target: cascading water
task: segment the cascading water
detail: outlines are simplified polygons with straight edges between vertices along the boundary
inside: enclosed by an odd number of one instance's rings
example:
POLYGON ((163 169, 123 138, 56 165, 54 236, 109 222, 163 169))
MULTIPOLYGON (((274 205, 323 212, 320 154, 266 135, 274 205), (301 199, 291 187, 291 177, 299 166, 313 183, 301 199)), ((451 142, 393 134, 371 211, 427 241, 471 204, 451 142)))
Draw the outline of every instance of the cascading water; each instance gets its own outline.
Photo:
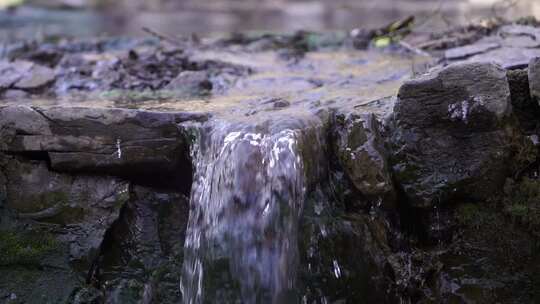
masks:
POLYGON ((305 173, 298 142, 302 132, 298 129, 276 129, 266 126, 250 126, 214 121, 199 130, 193 149, 195 165, 195 173, 191 196, 189 221, 186 234, 184 263, 180 287, 186 304, 211 302, 232 303, 283 303, 295 298, 294 291, 298 259, 297 239, 299 218, 302 212, 305 192, 305 173))

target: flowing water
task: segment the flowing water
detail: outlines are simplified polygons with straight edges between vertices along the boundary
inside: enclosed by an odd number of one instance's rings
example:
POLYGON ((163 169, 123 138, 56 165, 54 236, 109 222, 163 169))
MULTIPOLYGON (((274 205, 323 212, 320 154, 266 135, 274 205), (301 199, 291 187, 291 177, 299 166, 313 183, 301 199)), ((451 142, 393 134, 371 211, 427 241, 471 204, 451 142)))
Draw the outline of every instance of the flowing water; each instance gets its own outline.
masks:
POLYGON ((306 189, 306 181, 303 158, 299 146, 305 131, 292 127, 281 127, 212 121, 205 126, 196 130, 193 151, 195 162, 195 175, 191 196, 190 216, 186 236, 185 247, 186 251, 182 276, 181 289, 185 303, 201 303, 220 301, 230 302, 255 303, 267 302, 282 303, 294 293, 298 256, 297 240, 299 219, 303 208, 306 189))

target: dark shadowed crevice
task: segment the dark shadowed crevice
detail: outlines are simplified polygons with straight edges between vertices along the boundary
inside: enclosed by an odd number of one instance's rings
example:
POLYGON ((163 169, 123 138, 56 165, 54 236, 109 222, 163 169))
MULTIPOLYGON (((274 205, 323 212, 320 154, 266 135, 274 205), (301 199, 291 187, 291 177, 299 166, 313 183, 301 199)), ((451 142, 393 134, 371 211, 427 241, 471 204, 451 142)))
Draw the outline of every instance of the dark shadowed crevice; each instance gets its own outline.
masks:
POLYGON ((326 141, 328 144, 328 149, 324 152, 327 154, 326 158, 328 161, 328 176, 320 183, 330 185, 333 201, 341 206, 334 206, 343 208, 346 213, 369 212, 370 205, 368 200, 354 185, 344 168, 337 153, 338 147, 336 130, 339 128, 336 118, 336 114, 332 112, 332 119, 326 135, 326 141))
POLYGON ((176 162, 173 168, 154 165, 150 170, 145 166, 135 166, 126 172, 122 172, 119 176, 127 179, 138 185, 153 188, 157 190, 163 190, 177 192, 181 193, 189 197, 193 180, 193 169, 191 161, 189 157, 189 152, 181 152, 182 157, 176 162))
POLYGON ((129 200, 125 202, 121 209, 118 217, 106 231, 102 242, 99 249, 99 254, 92 263, 92 264, 86 278, 86 283, 91 285, 99 289, 100 283, 99 278, 102 276, 100 267, 103 261, 103 257, 106 253, 110 254, 114 254, 111 250, 116 246, 113 246, 115 234, 122 225, 126 216, 128 208, 129 200))
POLYGON ((45 161, 49 169, 51 168, 50 164, 51 164, 50 158, 47 152, 48 151, 27 151, 23 152, 18 152, 14 153, 10 152, 2 152, 7 155, 11 155, 20 157, 26 160, 30 160, 45 161))
POLYGON ((189 157, 189 153, 180 153, 186 157, 177 162, 176 174, 162 174, 158 176, 150 174, 141 174, 132 176, 128 199, 121 208, 118 218, 114 222, 106 231, 99 250, 99 255, 94 261, 86 279, 87 283, 101 290, 104 300, 116 293, 123 292, 122 282, 136 282, 145 286, 151 286, 153 300, 169 302, 177 296, 180 270, 183 259, 183 248, 189 210, 189 201, 193 171, 189 157), (114 282, 119 289, 109 289, 108 281, 114 282))
POLYGON ((397 193, 397 210, 399 221, 400 231, 412 237, 418 239, 421 243, 425 243, 429 240, 428 233, 428 227, 426 227, 424 219, 428 211, 417 208, 412 207, 406 195, 401 187, 396 187, 397 193))
POLYGON ((102 291, 106 303, 111 297, 121 301, 127 301, 151 298, 154 303, 178 303, 180 294, 178 288, 183 258, 185 232, 187 227, 187 219, 189 210, 187 197, 176 192, 161 192, 154 189, 131 184, 129 192, 130 197, 121 210, 118 218, 107 231, 100 249, 100 253, 88 275, 87 282, 102 291))
POLYGON ((517 69, 515 70, 508 70, 507 75, 509 84, 512 107, 515 114, 518 119, 522 131, 527 134, 531 134, 538 130, 540 121, 539 119, 540 115, 540 107, 538 103, 534 101, 530 94, 528 75, 528 69, 517 69))

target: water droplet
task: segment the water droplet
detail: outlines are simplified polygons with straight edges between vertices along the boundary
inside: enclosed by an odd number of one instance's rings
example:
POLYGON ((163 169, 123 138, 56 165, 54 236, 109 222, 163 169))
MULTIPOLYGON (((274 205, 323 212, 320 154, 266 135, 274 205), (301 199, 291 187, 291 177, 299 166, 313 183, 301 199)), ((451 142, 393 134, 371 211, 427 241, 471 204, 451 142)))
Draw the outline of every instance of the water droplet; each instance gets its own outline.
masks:
POLYGON ((117 155, 118 159, 121 159, 122 155, 121 144, 121 140, 119 139, 117 139, 116 143, 117 151, 117 155))
POLYGON ((339 265, 337 261, 338 260, 333 260, 333 264, 334 272, 335 277, 339 279, 341 276, 341 270, 339 265))

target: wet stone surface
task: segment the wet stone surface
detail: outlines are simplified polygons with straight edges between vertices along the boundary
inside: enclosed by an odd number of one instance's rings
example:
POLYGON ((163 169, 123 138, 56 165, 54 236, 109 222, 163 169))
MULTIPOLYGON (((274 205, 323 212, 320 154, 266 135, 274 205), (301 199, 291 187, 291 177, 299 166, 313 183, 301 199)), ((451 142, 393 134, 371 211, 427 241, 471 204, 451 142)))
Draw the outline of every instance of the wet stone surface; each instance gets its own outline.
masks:
POLYGON ((41 303, 44 296, 55 302, 92 303, 358 303, 444 303, 463 302, 492 303, 495 298, 511 303, 528 303, 534 298, 534 235, 538 230, 534 188, 523 184, 525 176, 534 182, 538 175, 534 137, 538 135, 536 65, 538 28, 511 24, 479 32, 483 37, 472 36, 424 57, 396 44, 384 49, 366 49, 376 32, 348 36, 300 32, 293 35, 236 35, 226 39, 182 39, 171 41, 152 39, 106 39, 10 45, 0 66, 0 271, 15 278, 14 282, 0 276, 0 300, 10 303, 41 303), (514 245, 514 258, 498 249, 514 245), (29 234, 42 234, 45 239, 28 238, 29 234), (497 279, 495 269, 504 269, 497 279))

